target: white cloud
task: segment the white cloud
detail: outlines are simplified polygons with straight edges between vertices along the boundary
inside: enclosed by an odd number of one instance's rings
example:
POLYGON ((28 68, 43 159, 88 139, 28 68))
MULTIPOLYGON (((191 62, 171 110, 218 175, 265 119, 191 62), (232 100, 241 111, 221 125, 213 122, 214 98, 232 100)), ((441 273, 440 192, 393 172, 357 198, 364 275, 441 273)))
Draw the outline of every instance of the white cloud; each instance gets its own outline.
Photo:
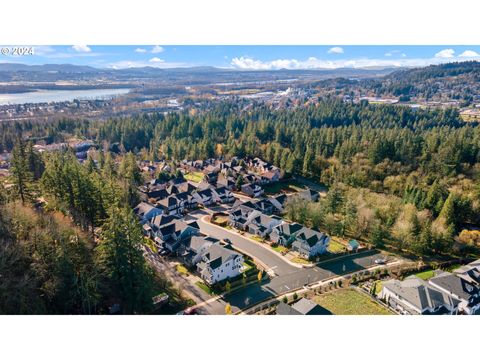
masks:
POLYGON ((91 52, 91 48, 86 45, 75 45, 71 47, 73 48, 72 49, 78 52, 81 52, 86 53, 91 52))
POLYGON ((164 48, 158 45, 156 45, 152 48, 151 53, 157 54, 155 53, 160 53, 164 51, 164 48))
POLYGON ((444 49, 435 54, 436 59, 437 58, 453 58, 455 53, 456 52, 452 49, 444 49))
POLYGON ((344 52, 343 48, 341 47, 334 47, 330 48, 327 52, 327 53, 332 54, 343 54, 344 52))
POLYGON ((134 51, 137 53, 146 53, 147 51, 146 49, 142 48, 136 48, 134 51))
POLYGON ((155 58, 151 58, 149 61, 149 62, 158 63, 163 63, 164 61, 164 60, 157 57, 153 57, 155 58))
POLYGON ((476 57, 480 57, 480 54, 472 50, 467 50, 458 56, 461 57, 467 57, 471 58, 476 57))

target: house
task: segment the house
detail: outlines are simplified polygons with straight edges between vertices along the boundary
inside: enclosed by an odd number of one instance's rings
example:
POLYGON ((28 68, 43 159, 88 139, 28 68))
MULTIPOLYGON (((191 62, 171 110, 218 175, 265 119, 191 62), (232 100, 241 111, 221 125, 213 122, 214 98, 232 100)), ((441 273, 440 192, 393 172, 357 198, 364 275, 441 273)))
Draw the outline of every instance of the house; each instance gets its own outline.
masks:
POLYGON ((360 245, 357 240, 353 239, 352 239, 348 241, 347 249, 350 251, 356 251, 358 250, 360 245))
POLYGON ((305 200, 314 202, 318 201, 320 196, 319 192, 315 191, 311 189, 307 189, 297 193, 296 196, 300 198, 305 200))
POLYGON ((186 192, 179 193, 175 195, 175 197, 183 202, 183 207, 189 209, 195 208, 198 205, 197 200, 193 195, 193 194, 188 191, 184 191, 186 192))
POLYGON ((214 203, 214 197, 213 193, 211 189, 208 188, 203 190, 199 191, 193 193, 193 195, 197 201, 197 203, 204 206, 208 206, 214 203))
POLYGON ((155 237, 155 233, 163 226, 170 223, 175 219, 179 219, 176 216, 170 215, 161 214, 154 217, 144 224, 143 227, 144 235, 153 238, 155 237))
POLYGON ((241 187, 241 191, 247 195, 251 197, 260 197, 264 192, 263 188, 257 184, 247 183, 248 184, 243 184, 241 187))
POLYGON ((218 172, 210 171, 211 172, 206 172, 204 175, 204 180, 211 184, 215 184, 217 182, 218 178, 218 172))
POLYGON ((253 211, 247 219, 244 226, 249 233, 255 235, 262 237, 266 237, 267 235, 271 233, 272 229, 276 226, 282 223, 284 221, 280 217, 276 216, 268 216, 261 213, 259 215, 257 211, 253 211))
POLYGON ((269 196, 268 201, 270 201, 275 208, 275 211, 273 211, 277 213, 281 213, 284 211, 285 205, 287 201, 287 195, 283 194, 281 194, 274 197, 270 197, 269 196))
POLYGON ((402 314, 456 314, 458 305, 460 301, 413 275, 401 281, 395 279, 384 282, 380 296, 391 307, 402 314))
POLYGON ((195 222, 188 223, 182 220, 174 219, 173 221, 165 225, 160 227, 154 234, 154 241, 157 247, 161 248, 165 248, 173 253, 180 247, 182 241, 194 235, 198 235, 199 231, 199 225, 195 222))
POLYGON ((217 187, 225 186, 228 190, 232 190, 235 188, 236 184, 236 182, 234 178, 232 177, 219 176, 217 180, 217 187))
POLYGON ((158 215, 162 214, 163 210, 145 202, 141 202, 134 208, 134 212, 138 217, 139 219, 142 224, 149 221, 149 220, 158 215))
POLYGON ((235 201, 235 198, 233 194, 230 190, 225 187, 224 188, 223 186, 212 189, 212 193, 214 201, 224 204, 225 203, 230 203, 235 201))
POLYGON ((181 244, 177 252, 187 266, 194 266, 201 260, 203 255, 207 250, 212 245, 219 242, 219 240, 213 237, 200 235, 196 235, 188 238, 181 244))
POLYGON ((303 298, 296 302, 295 304, 291 305, 281 302, 277 305, 276 311, 276 315, 333 315, 330 311, 310 300, 305 298, 303 298))
POLYGON ((278 181, 280 178, 280 171, 268 171, 261 174, 261 181, 264 183, 269 183, 278 181))
POLYGON ((256 208, 264 214, 269 215, 273 214, 276 210, 275 206, 267 199, 260 199, 262 200, 258 200, 253 203, 256 208))
POLYGON ((287 246, 291 244, 295 239, 295 234, 303 228, 303 226, 297 223, 284 223, 278 225, 273 228, 270 234, 270 239, 271 241, 280 245, 287 246))
POLYGON ((179 198, 175 195, 171 195, 171 196, 157 202, 156 206, 164 211, 162 213, 175 215, 176 214, 180 214, 184 211, 185 207, 185 201, 179 198))
POLYGON ((441 271, 435 276, 429 279, 428 283, 432 286, 459 301, 458 308, 459 312, 470 315, 480 313, 480 287, 474 282, 469 282, 464 278, 448 272, 441 271))
POLYGON ((249 206, 249 204, 244 204, 237 206, 233 207, 229 212, 229 223, 233 226, 242 230, 246 230, 247 222, 249 218, 261 215, 261 213, 253 207, 249 206))
POLYGON ((204 253, 201 260, 197 265, 197 269, 200 274, 200 276, 207 284, 213 284, 226 279, 235 277, 241 274, 243 266, 243 256, 239 253, 217 243, 210 246, 204 253))
POLYGON ((300 256, 308 259, 316 256, 317 255, 326 253, 330 240, 328 236, 323 233, 304 227, 294 234, 295 238, 292 244, 292 250, 297 251, 300 255, 300 256))

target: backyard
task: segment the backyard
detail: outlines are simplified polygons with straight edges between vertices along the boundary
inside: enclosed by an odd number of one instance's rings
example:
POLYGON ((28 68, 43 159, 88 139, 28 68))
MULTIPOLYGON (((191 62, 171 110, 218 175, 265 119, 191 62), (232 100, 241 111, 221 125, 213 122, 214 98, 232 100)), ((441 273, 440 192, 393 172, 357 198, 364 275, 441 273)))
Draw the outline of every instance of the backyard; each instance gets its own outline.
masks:
POLYGON ((200 172, 190 172, 184 175, 185 180, 186 179, 193 182, 200 183, 203 179, 204 174, 200 172))
POLYGON ((353 289, 341 289, 329 293, 318 295, 313 298, 315 302, 329 310, 336 315, 394 315, 391 311, 378 304, 366 295, 359 292, 353 289))
POLYGON ((289 180, 285 181, 279 181, 268 184, 264 186, 265 193, 269 195, 271 195, 279 193, 283 191, 287 193, 291 193, 300 191, 305 190, 305 187, 297 181, 295 180, 289 180))

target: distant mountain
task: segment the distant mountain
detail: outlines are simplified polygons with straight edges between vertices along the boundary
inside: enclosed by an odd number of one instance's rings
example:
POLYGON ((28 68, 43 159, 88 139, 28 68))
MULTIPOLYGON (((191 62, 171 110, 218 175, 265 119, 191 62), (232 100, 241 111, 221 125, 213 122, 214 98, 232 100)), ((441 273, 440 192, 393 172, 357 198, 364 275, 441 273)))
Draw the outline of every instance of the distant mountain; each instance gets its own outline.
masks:
POLYGON ((81 66, 69 64, 55 64, 33 65, 29 65, 14 63, 0 63, 0 72, 49 72, 72 73, 95 73, 102 72, 103 70, 88 66, 81 66))

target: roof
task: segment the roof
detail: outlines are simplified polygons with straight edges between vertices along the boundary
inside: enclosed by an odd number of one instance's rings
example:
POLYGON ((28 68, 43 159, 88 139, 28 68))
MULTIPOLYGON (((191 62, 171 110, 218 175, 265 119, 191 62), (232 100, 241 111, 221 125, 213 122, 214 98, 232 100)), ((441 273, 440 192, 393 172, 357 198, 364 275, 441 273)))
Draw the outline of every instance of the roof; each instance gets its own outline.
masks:
POLYGON ((330 311, 310 300, 305 298, 303 298, 291 306, 294 308, 294 309, 302 314, 307 315, 329 315, 333 314, 330 311))
POLYGON ((204 255, 204 259, 208 259, 204 263, 208 264, 211 269, 215 269, 219 267, 224 263, 235 257, 241 256, 241 254, 233 250, 228 249, 220 244, 216 243, 209 247, 208 251, 204 255))
POLYGON ((348 243, 350 247, 355 248, 359 247, 360 245, 357 240, 353 239, 350 239, 348 243))
POLYGON ((150 220, 150 224, 155 227, 159 228, 173 221, 177 217, 170 215, 165 215, 161 214, 163 215, 158 215, 154 217, 150 220))
POLYGON ((443 292, 434 288, 425 281, 413 275, 408 277, 403 281, 395 280, 391 280, 384 282, 383 286, 387 289, 401 297, 414 306, 424 311, 428 308, 437 308, 443 305, 455 306, 460 302, 443 292))
POLYGON ((306 227, 302 227, 295 235, 297 239, 303 240, 307 242, 310 247, 314 246, 316 244, 320 241, 324 239, 326 236, 325 234, 312 229, 306 227))
POLYGON ((155 207, 145 202, 140 202, 134 209, 134 213, 142 217, 146 214, 153 209, 155 209, 155 207))
POLYGON ((204 245, 207 244, 211 244, 215 243, 219 241, 218 239, 212 237, 200 236, 192 236, 184 243, 185 247, 196 252, 204 245))
POLYGON ((295 223, 286 223, 278 225, 274 228, 278 229, 280 234, 283 234, 289 236, 302 229, 303 226, 299 224, 294 222, 295 223))
POLYGON ((466 280, 455 275, 447 272, 443 272, 429 279, 430 283, 438 286, 446 290, 452 294, 455 295, 461 299, 468 300, 474 295, 480 292, 479 288, 467 282, 466 280))

